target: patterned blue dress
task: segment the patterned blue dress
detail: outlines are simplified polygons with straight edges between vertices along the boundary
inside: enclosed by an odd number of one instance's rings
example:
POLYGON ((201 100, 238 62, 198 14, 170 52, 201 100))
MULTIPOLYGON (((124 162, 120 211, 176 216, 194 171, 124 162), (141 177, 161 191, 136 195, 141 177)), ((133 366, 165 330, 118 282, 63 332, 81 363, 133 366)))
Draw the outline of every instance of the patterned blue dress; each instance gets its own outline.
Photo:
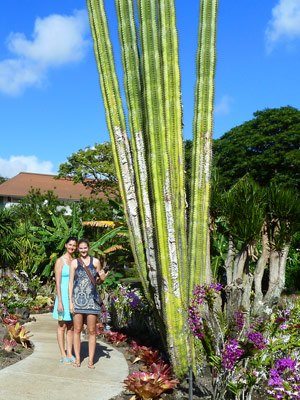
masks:
MULTIPOLYGON (((86 314, 95 314, 97 315, 101 313, 100 305, 95 300, 97 297, 97 291, 83 267, 77 259, 77 268, 75 271, 74 282, 74 286, 72 300, 74 305, 75 313, 86 314)), ((92 275, 95 279, 96 273, 96 269, 93 264, 93 258, 91 255, 90 259, 90 263, 87 267, 92 275)))
MULTIPOLYGON (((63 314, 63 320, 66 321, 72 321, 72 316, 69 311, 68 289, 69 281, 69 266, 66 262, 63 256, 62 255, 62 259, 64 263, 61 274, 61 293, 62 301, 64 309, 63 314)), ((59 319, 59 318, 57 310, 58 302, 58 297, 56 296, 53 312, 53 318, 57 320, 59 319)))

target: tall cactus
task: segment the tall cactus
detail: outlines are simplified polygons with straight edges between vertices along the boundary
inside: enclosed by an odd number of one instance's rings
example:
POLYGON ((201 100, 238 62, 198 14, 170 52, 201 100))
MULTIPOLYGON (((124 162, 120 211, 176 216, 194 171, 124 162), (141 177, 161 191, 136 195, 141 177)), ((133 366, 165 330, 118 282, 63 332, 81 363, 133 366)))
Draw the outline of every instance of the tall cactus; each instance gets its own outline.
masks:
POLYGON ((177 377, 186 375, 189 365, 193 364, 193 354, 188 333, 186 308, 193 285, 203 279, 209 268, 207 253, 208 233, 207 225, 208 213, 211 129, 211 117, 213 101, 213 87, 215 43, 216 0, 202 0, 201 5, 197 70, 202 76, 198 77, 196 96, 194 132, 195 138, 193 177, 196 183, 193 187, 190 205, 190 229, 187 235, 185 186, 184 179, 184 149, 182 133, 182 115, 176 22, 174 0, 137 0, 139 23, 139 32, 137 32, 134 14, 134 0, 115 0, 117 12, 124 73, 124 81, 131 141, 128 136, 109 35, 103 0, 87 0, 95 52, 100 78, 100 82, 120 188, 130 232, 131 244, 146 295, 155 308, 167 341, 167 345, 177 377), (199 209, 197 220, 191 221, 199 209), (198 258, 194 257, 198 250, 198 258), (190 246, 193 252, 191 257, 190 246))
POLYGON ((194 284, 201 284, 211 279, 211 272, 209 258, 208 210, 209 206, 210 189, 211 155, 212 134, 213 122, 212 116, 214 95, 214 79, 216 54, 215 50, 216 30, 216 17, 218 0, 211 0, 209 1, 201 1, 198 47, 197 56, 197 81, 195 91, 195 101, 193 147, 192 156, 191 197, 190 201, 189 228, 189 276, 191 280, 189 287, 191 293, 194 284))

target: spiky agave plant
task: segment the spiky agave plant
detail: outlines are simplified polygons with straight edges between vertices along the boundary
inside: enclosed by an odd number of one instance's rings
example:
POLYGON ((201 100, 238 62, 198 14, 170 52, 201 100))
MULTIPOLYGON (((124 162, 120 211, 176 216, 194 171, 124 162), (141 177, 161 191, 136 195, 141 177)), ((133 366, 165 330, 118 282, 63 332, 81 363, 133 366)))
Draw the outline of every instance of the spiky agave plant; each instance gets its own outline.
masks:
POLYGON ((191 197, 189 204, 189 226, 187 226, 184 174, 184 150, 182 132, 182 113, 178 48, 174 0, 137 0, 138 25, 135 20, 134 9, 134 0, 115 0, 117 12, 124 74, 124 81, 131 141, 128 137, 125 115, 122 105, 103 0, 87 0, 95 53, 117 175, 130 233, 131 246, 147 298, 153 304, 177 376, 185 376, 193 358, 193 352, 188 336, 186 308, 194 284, 199 284, 210 279, 208 243, 208 213, 211 159, 212 114, 214 91, 216 21, 217 0, 202 0, 200 6, 199 43, 197 57, 197 78, 195 98, 193 166, 191 197))

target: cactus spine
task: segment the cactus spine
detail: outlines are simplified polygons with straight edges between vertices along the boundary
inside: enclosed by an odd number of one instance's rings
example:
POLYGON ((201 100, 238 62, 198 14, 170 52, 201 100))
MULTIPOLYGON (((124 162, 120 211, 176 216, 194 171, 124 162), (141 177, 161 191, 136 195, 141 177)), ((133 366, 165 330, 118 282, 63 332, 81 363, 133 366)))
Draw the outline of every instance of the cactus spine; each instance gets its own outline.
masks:
MULTIPOLYGON (((182 133, 182 115, 178 50, 174 0, 137 0, 139 23, 139 34, 136 29, 133 0, 115 0, 117 12, 124 73, 124 84, 127 103, 131 142, 128 138, 124 112, 121 101, 104 7, 103 0, 87 0, 101 87, 119 182, 130 232, 133 251, 147 297, 155 307, 164 327, 169 352, 178 378, 186 375, 193 356, 188 335, 186 307, 192 286, 197 280, 195 275, 207 269, 205 263, 195 266, 199 260, 188 256, 188 242, 185 210, 184 149, 182 133), (194 274, 190 280, 191 266, 194 274)), ((203 210, 195 225, 201 226, 200 257, 207 259, 207 249, 203 243, 207 243, 207 221, 209 186, 202 185, 197 193, 198 183, 193 186, 191 205, 191 214, 193 218, 197 207, 203 210)), ((212 109, 213 95, 213 86, 204 84, 209 93, 208 97, 202 94, 203 84, 198 81, 196 95, 194 133, 197 143, 194 152, 210 148, 198 144, 203 142, 203 127, 198 121, 199 112, 210 121, 209 113, 212 109), (207 108, 203 103, 208 100, 212 103, 207 108)), ((202 64, 208 52, 213 52, 216 37, 209 38, 215 31, 200 28, 198 60, 198 73, 203 73, 202 64)), ((209 182, 210 159, 205 155, 201 165, 198 157, 194 165, 194 180, 209 182), (202 168, 207 172, 205 178, 197 173, 202 168)), ((215 25, 209 19, 216 19, 216 12, 209 14, 209 10, 217 1, 203 0, 201 7, 202 24, 215 25)), ((199 244, 192 233, 190 228, 189 239, 194 251, 199 244)), ((199 236, 199 227, 194 235, 199 236)), ((209 141, 209 133, 204 140, 209 141)))

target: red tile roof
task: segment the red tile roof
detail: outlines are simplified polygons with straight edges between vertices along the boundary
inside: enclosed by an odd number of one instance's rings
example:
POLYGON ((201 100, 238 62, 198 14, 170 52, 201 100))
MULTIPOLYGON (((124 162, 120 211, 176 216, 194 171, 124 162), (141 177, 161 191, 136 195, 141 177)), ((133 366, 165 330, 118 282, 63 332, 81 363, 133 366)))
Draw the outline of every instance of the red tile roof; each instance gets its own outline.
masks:
POLYGON ((0 185, 0 196, 21 197, 25 197, 31 189, 40 189, 41 193, 47 192, 49 190, 53 191, 56 196, 61 200, 68 200, 66 199, 78 200, 82 197, 104 198, 106 196, 102 193, 91 195, 91 190, 80 183, 73 184, 73 181, 68 179, 54 179, 54 175, 21 172, 19 174, 0 185))

